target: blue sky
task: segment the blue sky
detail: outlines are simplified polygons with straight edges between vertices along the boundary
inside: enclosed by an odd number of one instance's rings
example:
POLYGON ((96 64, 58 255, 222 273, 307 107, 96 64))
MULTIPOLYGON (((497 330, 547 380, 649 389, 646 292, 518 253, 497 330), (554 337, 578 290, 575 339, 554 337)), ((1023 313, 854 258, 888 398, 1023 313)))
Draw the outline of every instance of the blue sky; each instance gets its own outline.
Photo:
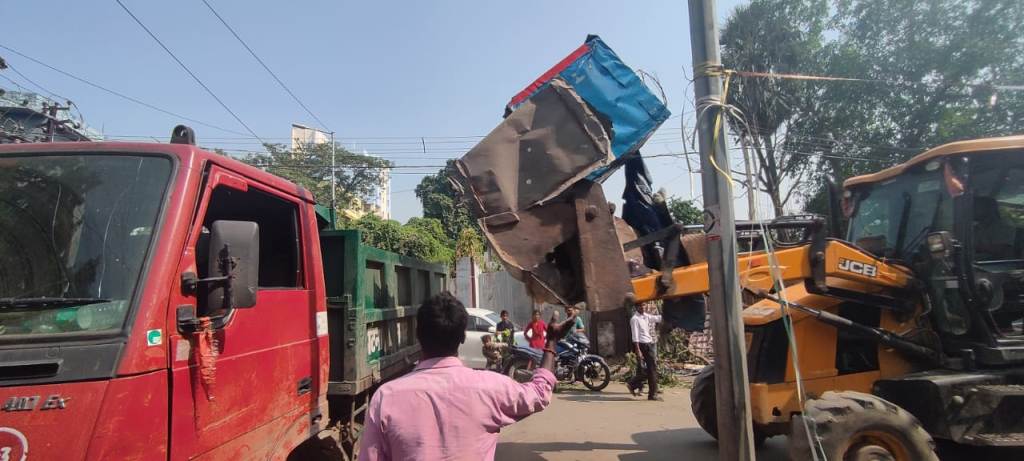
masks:
MULTIPOLYGON (((647 155, 680 151, 680 121, 692 128, 692 92, 683 75, 692 75, 686 1, 491 2, 471 1, 372 2, 208 0, 276 73, 350 149, 375 153, 400 165, 392 181, 393 217, 403 222, 421 211, 413 190, 425 170, 410 165, 443 165, 444 159, 460 155, 501 120, 502 108, 509 98, 576 47, 590 34, 598 34, 630 65, 659 77, 674 116, 644 149, 647 155), (418 137, 425 137, 426 154, 418 137)), ((45 2, 0 2, 0 14, 5 20, 1 44, 59 68, 167 110, 241 133, 245 130, 166 55, 113 0, 94 2, 62 2, 59 7, 45 2)), ((198 0, 182 0, 172 3, 123 0, 135 14, 262 138, 286 143, 291 123, 316 124, 274 81, 198 0)), ((109 135, 166 138, 179 119, 119 99, 0 49, 0 55, 33 81, 76 102, 89 125, 109 135)), ((692 190, 683 159, 662 156, 647 161, 656 185, 686 199, 692 190)), ((201 144, 239 151, 258 148, 254 139, 193 124, 201 144)), ((617 199, 622 190, 621 172, 605 184, 606 196, 617 199)), ((740 0, 718 1, 717 10, 720 25, 740 0)), ((4 74, 27 86, 26 82, 6 70, 4 74)), ((0 87, 11 87, 10 82, 0 79, 0 87)), ((692 189, 700 195, 699 182, 692 189)))

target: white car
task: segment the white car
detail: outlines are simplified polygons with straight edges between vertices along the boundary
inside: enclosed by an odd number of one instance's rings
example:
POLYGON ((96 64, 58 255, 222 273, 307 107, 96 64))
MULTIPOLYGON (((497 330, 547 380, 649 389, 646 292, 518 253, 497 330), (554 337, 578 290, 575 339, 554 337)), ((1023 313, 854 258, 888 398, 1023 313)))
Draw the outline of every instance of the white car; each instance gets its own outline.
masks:
MULTIPOLYGON (((469 316, 467 324, 466 339, 459 349, 459 359, 468 367, 479 369, 485 369, 487 361, 482 352, 482 338, 485 334, 494 337, 496 326, 500 321, 500 315, 492 310, 477 308, 467 308, 469 316)), ((524 336, 521 326, 516 325, 513 337, 515 344, 525 347, 528 343, 524 336)))

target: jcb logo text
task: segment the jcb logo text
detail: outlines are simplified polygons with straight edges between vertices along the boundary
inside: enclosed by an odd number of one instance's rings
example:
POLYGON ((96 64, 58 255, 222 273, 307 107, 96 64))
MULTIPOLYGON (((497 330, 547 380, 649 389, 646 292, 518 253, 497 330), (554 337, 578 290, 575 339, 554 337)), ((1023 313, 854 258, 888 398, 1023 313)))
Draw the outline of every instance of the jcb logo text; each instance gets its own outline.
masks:
POLYGON ((870 277, 877 277, 877 266, 843 258, 840 258, 838 268, 841 270, 870 277))

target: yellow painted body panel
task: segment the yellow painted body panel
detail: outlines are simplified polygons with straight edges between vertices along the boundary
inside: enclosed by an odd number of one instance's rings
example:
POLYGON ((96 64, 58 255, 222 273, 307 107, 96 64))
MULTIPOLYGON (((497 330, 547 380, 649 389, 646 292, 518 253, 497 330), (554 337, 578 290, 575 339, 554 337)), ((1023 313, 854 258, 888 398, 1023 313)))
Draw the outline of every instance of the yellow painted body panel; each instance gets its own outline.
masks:
MULTIPOLYGON (((848 390, 870 393, 872 385, 876 380, 904 375, 914 370, 914 363, 909 361, 907 357, 883 345, 878 346, 879 370, 839 376, 835 365, 838 337, 836 328, 818 321, 802 311, 790 310, 797 347, 798 359, 807 397, 814 398, 829 390, 848 390)), ((784 382, 775 384, 751 383, 752 412, 754 421, 759 424, 787 422, 791 414, 801 410, 797 402, 796 375, 792 355, 788 352, 784 382)), ((782 294, 787 301, 823 310, 836 314, 841 300, 808 293, 803 284, 795 284, 786 288, 782 294)), ((745 325, 762 325, 781 318, 781 306, 772 300, 762 300, 744 310, 743 315, 745 325)), ((880 319, 880 327, 898 334, 903 334, 913 329, 921 311, 920 305, 913 314, 901 320, 890 310, 882 309, 880 319)), ((846 284, 857 282, 841 281, 846 284)))
MULTIPOLYGON (((908 270, 875 258, 845 242, 830 239, 826 244, 824 251, 826 275, 830 285, 853 289, 860 289, 864 292, 875 292, 889 288, 898 288, 906 286, 912 276, 908 270), (837 285, 848 282, 854 285, 837 285), (850 269, 860 269, 859 273, 850 269)), ((659 294, 658 285, 659 271, 632 279, 633 289, 637 302, 700 294, 709 291, 708 269, 707 262, 673 269, 672 276, 675 286, 671 291, 659 294)), ((739 254, 737 263, 740 286, 754 291, 771 289, 774 285, 767 254, 763 251, 739 254)), ((779 276, 786 284, 811 278, 811 248, 809 244, 796 247, 780 249, 775 252, 779 276)))

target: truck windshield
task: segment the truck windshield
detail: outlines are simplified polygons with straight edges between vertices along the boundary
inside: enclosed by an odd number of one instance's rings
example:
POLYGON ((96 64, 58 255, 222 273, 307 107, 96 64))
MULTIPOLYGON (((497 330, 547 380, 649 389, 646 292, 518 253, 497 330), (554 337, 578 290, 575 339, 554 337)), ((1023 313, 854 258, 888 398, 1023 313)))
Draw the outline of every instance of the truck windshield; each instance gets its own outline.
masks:
POLYGON ((117 331, 123 326, 150 244, 172 168, 170 160, 158 157, 91 155, 0 156, 0 262, 0 342, 28 336, 61 335, 66 333, 117 331))
POLYGON ((855 192, 856 208, 850 222, 849 240, 866 250, 880 257, 899 259, 907 259, 922 242, 928 233, 940 230, 951 230, 951 201, 944 187, 941 169, 930 171, 909 172, 898 177, 855 192))

